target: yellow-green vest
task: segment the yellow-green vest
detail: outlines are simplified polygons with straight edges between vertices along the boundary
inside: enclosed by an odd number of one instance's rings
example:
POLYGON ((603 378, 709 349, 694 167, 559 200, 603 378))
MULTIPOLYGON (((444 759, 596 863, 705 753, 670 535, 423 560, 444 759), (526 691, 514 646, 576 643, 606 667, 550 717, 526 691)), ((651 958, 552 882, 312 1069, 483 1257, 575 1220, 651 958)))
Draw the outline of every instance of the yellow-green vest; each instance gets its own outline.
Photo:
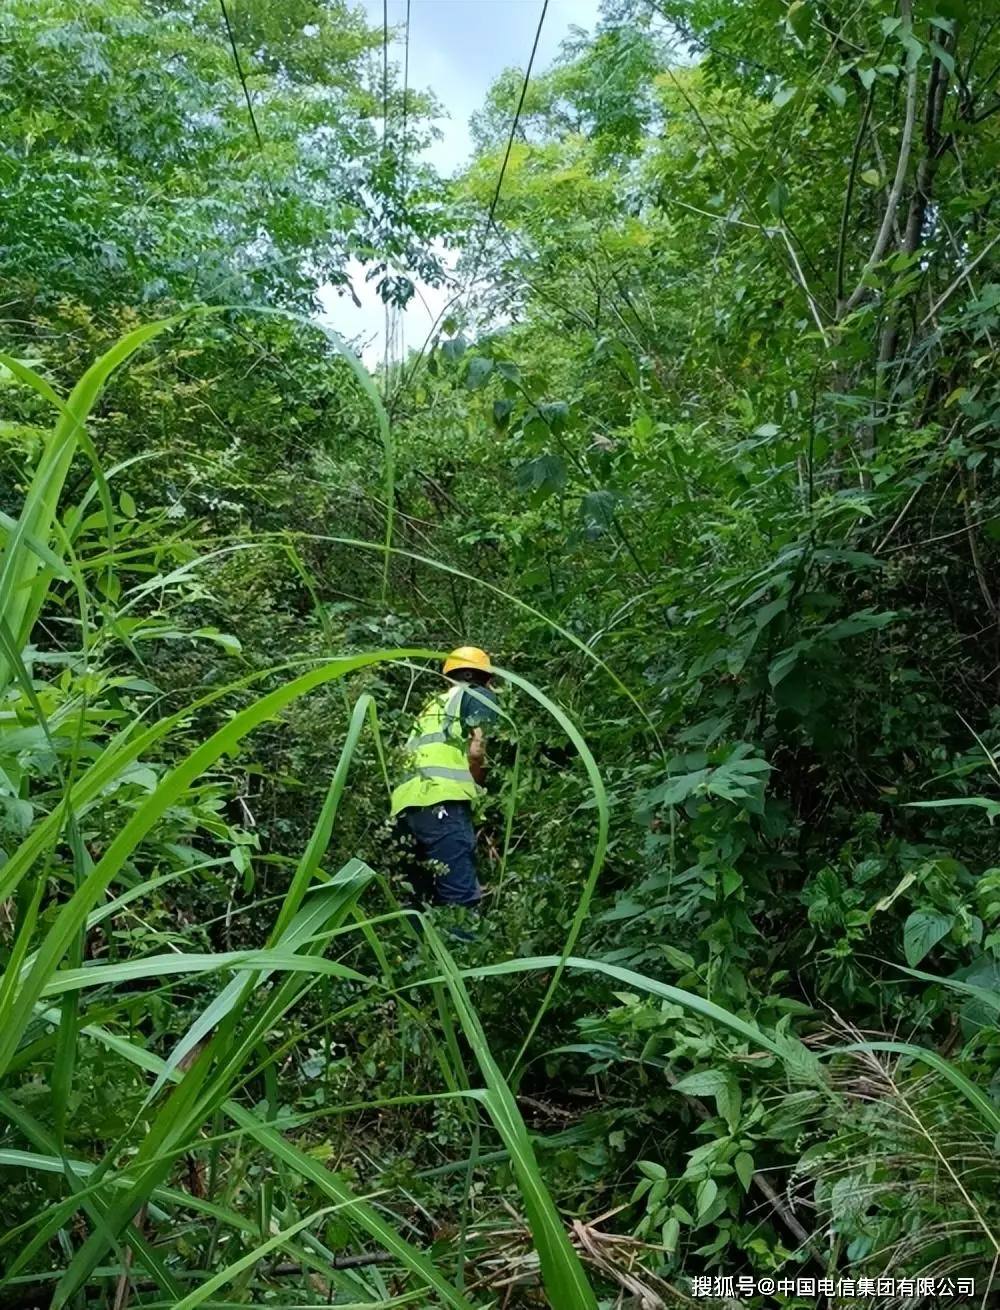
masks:
POLYGON ((462 698, 467 689, 464 684, 457 684, 433 696, 416 720, 407 747, 407 774, 392 793, 390 813, 394 816, 408 807, 426 807, 452 800, 474 801, 483 793, 468 768, 466 745, 460 715, 462 698))

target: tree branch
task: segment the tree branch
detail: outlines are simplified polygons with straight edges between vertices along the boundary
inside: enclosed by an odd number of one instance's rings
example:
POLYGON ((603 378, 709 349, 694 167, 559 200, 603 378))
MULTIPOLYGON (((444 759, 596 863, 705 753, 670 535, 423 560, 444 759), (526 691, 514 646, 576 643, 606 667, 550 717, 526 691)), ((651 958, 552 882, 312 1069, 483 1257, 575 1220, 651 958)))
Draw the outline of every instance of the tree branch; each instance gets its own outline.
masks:
POLYGON ((962 283, 1000 241, 1000 234, 997 234, 983 249, 975 258, 966 265, 933 305, 921 321, 920 326, 923 327, 935 317, 938 312, 951 297, 962 283))
MULTIPOLYGON (((845 312, 851 312, 860 302, 867 290, 864 279, 883 258, 891 237, 893 225, 905 182, 911 150, 916 113, 918 72, 916 62, 911 60, 912 64, 908 74, 905 118, 896 171, 880 229, 871 255, 863 269, 857 286, 846 303, 845 312)), ((902 17, 908 28, 912 31, 912 12, 910 0, 901 0, 902 17)))
POLYGON ((848 184, 842 211, 836 269, 836 311, 838 319, 843 315, 844 295, 844 278, 847 232, 851 207, 863 141, 870 119, 875 97, 876 84, 874 80, 869 89, 863 113, 855 139, 848 184))

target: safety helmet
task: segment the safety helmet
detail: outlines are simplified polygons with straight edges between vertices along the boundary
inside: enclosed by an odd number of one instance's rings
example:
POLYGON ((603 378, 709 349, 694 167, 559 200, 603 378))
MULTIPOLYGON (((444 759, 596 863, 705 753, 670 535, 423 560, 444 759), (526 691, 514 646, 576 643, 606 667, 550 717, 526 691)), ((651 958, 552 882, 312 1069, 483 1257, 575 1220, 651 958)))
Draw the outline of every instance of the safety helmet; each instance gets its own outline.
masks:
POLYGON ((443 667, 443 671, 446 675, 456 670, 463 669, 474 669, 490 675, 493 671, 489 655, 480 648, 469 646, 463 646, 452 651, 445 660, 443 667))

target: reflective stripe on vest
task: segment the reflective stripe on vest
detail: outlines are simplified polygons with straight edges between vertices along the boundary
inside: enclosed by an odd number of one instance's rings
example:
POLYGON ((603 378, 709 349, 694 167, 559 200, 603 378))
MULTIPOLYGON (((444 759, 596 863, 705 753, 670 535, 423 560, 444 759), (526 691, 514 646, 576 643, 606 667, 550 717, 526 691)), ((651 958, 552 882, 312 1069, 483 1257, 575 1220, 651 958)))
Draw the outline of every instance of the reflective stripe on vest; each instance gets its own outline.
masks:
POLYGON ((423 766, 405 776, 401 781, 407 781, 414 777, 437 778, 465 782, 474 781, 471 772, 467 769, 456 769, 443 766, 423 766))
POLYGON ((394 814, 409 806, 427 806, 449 800, 474 800, 482 793, 468 767, 465 742, 460 720, 462 699, 468 688, 460 684, 442 691, 429 700, 413 725, 412 734, 406 745, 407 768, 392 794, 392 810, 394 814))
POLYGON ((412 750, 416 749, 422 746, 436 743, 445 742, 449 740, 448 734, 442 730, 428 733, 416 738, 411 738, 407 743, 407 749, 412 750))

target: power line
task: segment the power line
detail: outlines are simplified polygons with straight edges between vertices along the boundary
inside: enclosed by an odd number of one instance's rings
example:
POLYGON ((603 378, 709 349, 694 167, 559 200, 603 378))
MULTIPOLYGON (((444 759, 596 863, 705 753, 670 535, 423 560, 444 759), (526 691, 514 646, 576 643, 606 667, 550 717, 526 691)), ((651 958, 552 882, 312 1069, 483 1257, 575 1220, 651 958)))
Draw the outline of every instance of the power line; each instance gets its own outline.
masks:
POLYGON ((406 7, 404 47, 404 78, 402 112, 402 127, 400 188, 404 203, 406 196, 406 156, 408 140, 407 136, 408 118, 408 103, 410 34, 411 14, 411 0, 407 0, 406 7))
POLYGON ((388 123, 388 42, 388 0, 383 0, 383 30, 382 37, 383 71, 383 149, 385 148, 388 123))
POLYGON ((495 211, 500 197, 505 174, 509 162, 518 125, 525 101, 532 70, 546 16, 549 0, 543 0, 542 8, 527 66, 523 78, 518 102, 513 119, 501 168, 483 232, 475 267, 478 271, 478 264, 481 258, 487 235, 494 222, 495 211))
MULTIPOLYGON (((399 198, 404 222, 408 221, 407 186, 408 104, 410 36, 411 28, 411 0, 407 0, 406 7, 404 37, 404 70, 401 120, 401 140, 399 146, 399 198)), ((395 304, 393 310, 393 350, 401 368, 405 349, 405 316, 395 304)), ((389 381, 388 362, 387 358, 387 389, 389 381)))
POLYGON ((471 274, 465 281, 463 288, 440 311, 414 361, 408 377, 402 381, 394 396, 394 400, 413 380, 429 345, 441 321, 454 304, 467 294, 470 287, 475 283, 490 228, 494 226, 494 216, 501 193, 525 99, 547 12, 549 0, 543 0, 542 6, 528 62, 524 73, 519 97, 511 127, 504 156, 471 274))
MULTIPOLYGON (((388 0, 383 0, 382 48, 383 64, 382 90, 383 112, 382 147, 382 166, 384 171, 388 155, 389 104, 388 76, 389 72, 388 50, 389 42, 388 0)), ((384 340, 383 363, 385 371, 385 381, 384 386, 387 392, 390 364, 391 311, 389 303, 384 301, 384 340)), ((386 268, 388 273, 388 260, 386 260, 386 268)))
POLYGON ((243 70, 228 11, 224 0, 220 0, 220 5, 226 28, 230 45, 239 79, 241 84, 248 112, 258 148, 263 154, 264 147, 254 111, 245 75, 243 70))

